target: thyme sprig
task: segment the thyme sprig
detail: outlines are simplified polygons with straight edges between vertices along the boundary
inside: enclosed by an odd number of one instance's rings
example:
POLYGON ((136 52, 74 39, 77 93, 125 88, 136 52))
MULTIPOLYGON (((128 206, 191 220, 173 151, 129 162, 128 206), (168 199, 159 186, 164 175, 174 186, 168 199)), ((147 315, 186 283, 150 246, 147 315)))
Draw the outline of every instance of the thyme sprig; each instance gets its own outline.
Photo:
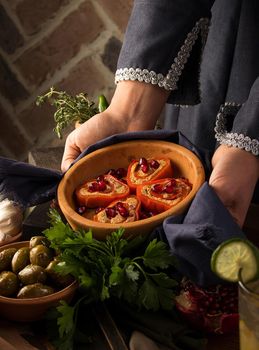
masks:
POLYGON ((69 125, 78 121, 80 124, 83 123, 99 112, 104 110, 108 105, 107 101, 103 95, 98 96, 99 102, 98 106, 92 101, 88 97, 88 93, 80 93, 74 96, 69 95, 66 91, 58 91, 52 86, 49 91, 43 95, 37 97, 36 101, 36 105, 39 106, 47 101, 56 108, 54 115, 54 120, 56 124, 54 131, 60 139, 62 136, 62 131, 69 125), (100 105, 100 101, 102 101, 101 107, 100 105), (100 107, 103 109, 101 111, 100 107))

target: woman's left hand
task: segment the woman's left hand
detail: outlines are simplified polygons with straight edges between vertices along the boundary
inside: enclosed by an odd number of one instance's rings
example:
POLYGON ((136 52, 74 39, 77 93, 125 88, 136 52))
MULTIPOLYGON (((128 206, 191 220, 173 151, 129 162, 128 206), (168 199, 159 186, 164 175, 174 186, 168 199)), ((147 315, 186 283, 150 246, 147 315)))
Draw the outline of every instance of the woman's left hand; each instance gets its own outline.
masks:
POLYGON ((259 177, 259 158, 244 150, 224 145, 220 145, 215 152, 212 159, 213 170, 210 177, 209 182, 210 185, 215 191, 223 203, 240 227, 243 226, 246 216, 253 194, 257 182, 259 177))

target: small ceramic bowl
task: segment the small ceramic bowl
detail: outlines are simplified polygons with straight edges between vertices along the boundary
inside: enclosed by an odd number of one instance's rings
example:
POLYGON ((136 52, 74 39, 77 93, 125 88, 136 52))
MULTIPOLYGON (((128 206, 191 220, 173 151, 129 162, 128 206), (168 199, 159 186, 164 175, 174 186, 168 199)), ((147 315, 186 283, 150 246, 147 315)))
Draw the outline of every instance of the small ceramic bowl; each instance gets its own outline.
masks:
POLYGON ((95 238, 102 240, 109 234, 118 228, 123 227, 125 236, 145 235, 150 233, 153 229, 161 224, 166 217, 183 213, 187 208, 205 179, 205 175, 203 165, 196 155, 187 149, 179 145, 165 141, 155 140, 134 140, 120 143, 105 147, 95 151, 84 157, 72 166, 66 173, 62 179, 58 187, 57 196, 60 208, 71 227, 74 229, 78 228, 91 229, 95 238), (88 180, 95 179, 98 175, 106 173, 110 169, 116 169, 122 167, 127 168, 131 161, 142 157, 149 158, 155 158, 160 156, 170 158, 174 173, 174 177, 185 177, 192 183, 192 190, 183 200, 173 207, 157 215, 144 219, 132 222, 121 224, 110 224, 97 222, 80 215, 76 211, 74 193, 76 188, 88 180))
MULTIPOLYGON (((69 303, 72 299, 77 288, 77 283, 75 280, 73 283, 57 292, 46 296, 34 298, 22 299, 6 297, 0 296, 0 316, 8 320, 20 322, 30 322, 42 319, 48 310, 49 308, 57 306, 61 300, 63 300, 69 303)), ((0 252, 8 248, 18 248, 25 247, 29 246, 29 241, 22 241, 20 242, 12 243, 4 246, 0 248, 0 252)))

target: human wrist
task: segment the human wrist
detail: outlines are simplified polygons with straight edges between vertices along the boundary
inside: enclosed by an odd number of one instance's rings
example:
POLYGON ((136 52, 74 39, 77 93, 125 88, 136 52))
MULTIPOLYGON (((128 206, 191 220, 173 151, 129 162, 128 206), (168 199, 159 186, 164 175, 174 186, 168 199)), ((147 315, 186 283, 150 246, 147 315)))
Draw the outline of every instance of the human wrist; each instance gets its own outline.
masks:
POLYGON ((216 150, 212 158, 212 167, 215 168, 215 167, 219 161, 224 162, 228 162, 230 158, 236 160, 236 162, 240 164, 240 167, 247 165, 249 168, 253 170, 254 176, 257 180, 259 177, 259 158, 255 156, 251 153, 242 149, 225 145, 220 145, 216 150))
POLYGON ((110 114, 113 114, 115 119, 118 118, 118 122, 123 123, 125 131, 129 131, 150 129, 154 128, 156 122, 159 117, 168 97, 168 92, 165 90, 151 84, 129 81, 122 82, 118 83, 110 105, 108 109, 110 114))

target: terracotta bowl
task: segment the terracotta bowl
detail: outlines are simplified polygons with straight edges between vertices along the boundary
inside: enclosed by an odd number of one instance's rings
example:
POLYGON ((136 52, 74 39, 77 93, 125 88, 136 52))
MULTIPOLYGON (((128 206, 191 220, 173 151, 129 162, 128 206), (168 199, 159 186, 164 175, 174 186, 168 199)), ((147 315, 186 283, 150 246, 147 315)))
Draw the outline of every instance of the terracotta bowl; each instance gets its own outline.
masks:
POLYGON ((16 242, 20 241, 22 236, 22 232, 19 232, 19 233, 1 242, 0 243, 0 247, 5 246, 8 244, 15 242, 16 242))
POLYGON ((74 229, 81 227, 87 230, 91 229, 95 238, 102 240, 105 239, 106 235, 121 227, 125 228, 124 234, 128 236, 143 235, 149 234, 152 230, 163 222, 166 217, 184 212, 192 200, 205 179, 205 175, 203 166, 200 160, 189 150, 179 145, 165 141, 155 140, 133 140, 105 147, 95 151, 87 155, 72 166, 66 173, 58 186, 57 197, 60 208, 71 227, 74 229), (106 172, 111 168, 128 167, 129 163, 134 159, 155 157, 157 156, 170 157, 174 171, 174 177, 182 176, 188 179, 193 185, 190 193, 180 202, 170 209, 155 216, 133 222, 122 224, 108 224, 96 222, 80 215, 76 211, 74 196, 74 192, 77 187, 86 181, 106 172))
MULTIPOLYGON (((77 284, 75 280, 74 282, 65 288, 55 293, 43 297, 23 299, 12 298, 0 296, 0 317, 13 321, 22 322, 30 322, 42 319, 49 308, 57 306, 62 299, 69 303, 72 299, 77 288, 77 284)), ((12 243, 4 246, 0 248, 0 252, 8 248, 16 248, 18 249, 25 246, 29 246, 29 241, 22 241, 20 242, 12 243)))

